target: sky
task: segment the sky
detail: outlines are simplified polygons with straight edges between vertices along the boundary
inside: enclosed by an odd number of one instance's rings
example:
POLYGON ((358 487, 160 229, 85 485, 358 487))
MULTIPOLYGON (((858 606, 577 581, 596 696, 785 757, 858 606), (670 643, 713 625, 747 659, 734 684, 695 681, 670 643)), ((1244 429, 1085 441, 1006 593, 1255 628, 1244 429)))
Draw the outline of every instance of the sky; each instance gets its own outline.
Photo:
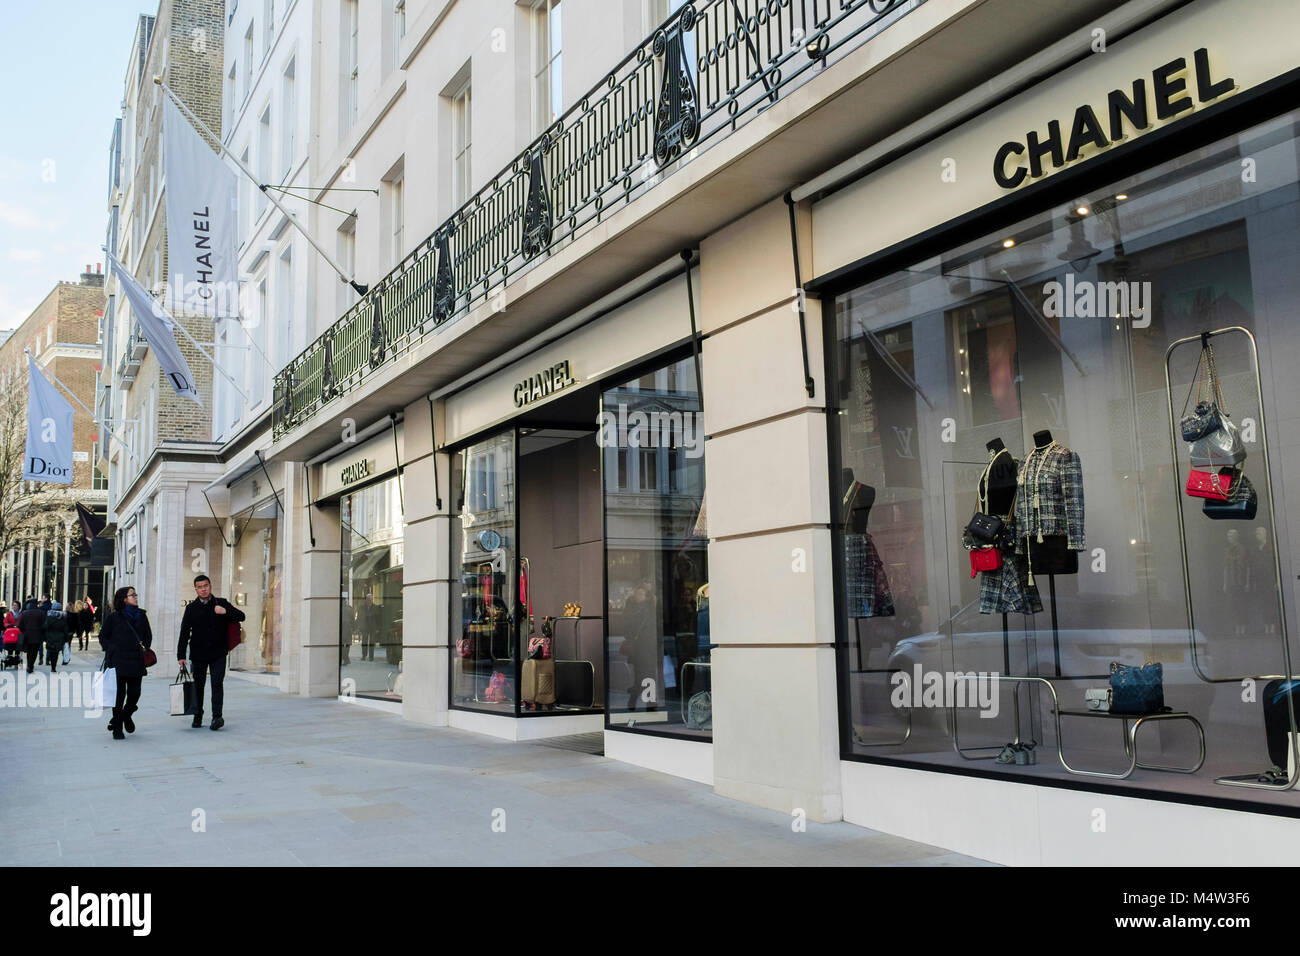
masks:
POLYGON ((22 322, 60 280, 76 282, 87 264, 104 263, 102 248, 107 224, 108 152, 114 120, 120 115, 123 83, 138 14, 156 14, 157 3, 149 0, 64 0, 58 3, 0 0, 0 108, 0 244, 0 329, 12 329, 22 322))

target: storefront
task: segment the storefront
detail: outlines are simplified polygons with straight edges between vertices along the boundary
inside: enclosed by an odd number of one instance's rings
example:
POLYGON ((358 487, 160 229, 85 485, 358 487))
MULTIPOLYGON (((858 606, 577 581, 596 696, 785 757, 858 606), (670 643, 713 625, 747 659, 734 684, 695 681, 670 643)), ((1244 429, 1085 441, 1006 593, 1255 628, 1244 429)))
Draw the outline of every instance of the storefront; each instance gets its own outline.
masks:
POLYGON ((281 500, 264 472, 259 467, 230 486, 229 550, 231 555, 228 584, 222 594, 245 612, 244 641, 230 654, 229 665, 232 670, 255 674, 280 675, 284 645, 282 630, 283 610, 284 563, 282 534, 283 510, 281 500))
POLYGON ((578 328, 471 384, 444 396, 452 495, 448 694, 451 724, 509 737, 551 736, 607 729, 707 741, 711 737, 707 535, 704 512, 704 437, 697 360, 691 347, 687 281, 679 268, 650 289, 593 316, 578 328))
MULTIPOLYGON (((1274 678, 1294 672, 1300 530, 1293 502, 1300 500, 1300 443, 1291 424, 1300 400, 1294 369, 1300 357, 1300 123, 1294 4, 1201 1, 1186 5, 882 168, 816 199, 812 234, 827 356, 829 465, 845 818, 1001 860, 1047 860, 1072 838, 1045 830, 1021 846, 1008 843, 1020 815, 1060 816, 1072 790, 1141 798, 1298 817, 1289 699, 1274 678), (1239 449, 1205 462, 1180 434, 1199 397, 1214 401, 1239 431, 1239 449), (963 529, 980 512, 1007 525, 1001 546, 972 556, 963 529), (1155 677, 1164 694, 1119 714, 1123 681, 1155 677), (1192 495, 1199 470, 1211 482, 1254 488, 1223 503, 1192 495), (987 781, 1037 785, 1037 791, 988 788, 987 781), (977 803, 985 821, 951 809, 977 803)), ((1186 826, 1147 804, 1128 818, 1156 828, 1186 826)))
POLYGON ((333 632, 337 641, 338 693, 344 697, 399 702, 403 700, 403 605, 405 550, 404 483, 398 472, 398 451, 403 445, 404 426, 400 423, 348 448, 343 454, 314 468, 313 489, 320 489, 311 507, 337 510, 339 541, 338 618, 333 632))

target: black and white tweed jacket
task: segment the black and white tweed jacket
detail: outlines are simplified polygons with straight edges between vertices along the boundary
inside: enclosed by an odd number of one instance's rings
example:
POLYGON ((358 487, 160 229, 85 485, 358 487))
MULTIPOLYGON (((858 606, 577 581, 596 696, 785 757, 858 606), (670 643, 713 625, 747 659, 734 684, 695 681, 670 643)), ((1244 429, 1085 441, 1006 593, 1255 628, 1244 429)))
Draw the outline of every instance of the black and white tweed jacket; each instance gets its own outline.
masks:
POLYGON ((1078 454, 1054 442, 1043 448, 1035 448, 1021 461, 1017 476, 1018 490, 1015 507, 1018 553, 1025 553, 1027 537, 1042 540, 1043 535, 1065 535, 1069 550, 1085 550, 1084 496, 1081 463, 1078 454))

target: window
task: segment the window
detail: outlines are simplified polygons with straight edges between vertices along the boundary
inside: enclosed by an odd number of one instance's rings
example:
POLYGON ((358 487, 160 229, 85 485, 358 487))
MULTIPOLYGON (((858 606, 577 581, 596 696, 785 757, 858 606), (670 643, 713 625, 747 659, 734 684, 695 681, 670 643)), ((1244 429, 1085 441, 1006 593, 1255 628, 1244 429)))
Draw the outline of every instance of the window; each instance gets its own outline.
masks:
MULTIPOLYGON (((269 104, 262 113, 259 120, 257 144, 257 175, 260 184, 267 184, 272 182, 271 110, 269 104)), ((255 219, 260 219, 268 204, 267 193, 263 190, 257 189, 255 219)))
POLYGON ((534 51, 534 81, 535 135, 540 135, 562 112, 561 39, 561 0, 541 0, 533 7, 534 51))
POLYGON ((404 175, 399 173, 389 186, 390 200, 390 219, 392 227, 391 263, 395 265, 402 260, 404 252, 404 175))
MULTIPOLYGON (((276 353, 271 359, 276 368, 283 368, 292 356, 294 349, 294 296, 293 251, 292 244, 288 244, 281 253, 278 261, 276 327, 278 338, 276 353)), ((256 362, 264 373, 266 364, 259 355, 256 362)))
POLYGON ((406 0, 395 0, 394 7, 394 28, 395 48, 400 45, 401 39, 405 36, 406 28, 406 0))
MULTIPOLYGON (((337 249, 339 264, 344 273, 350 278, 355 279, 356 259, 356 216, 354 212, 339 228, 337 238, 337 249)), ((356 292, 348 282, 339 282, 338 287, 338 314, 342 315, 357 301, 356 292)))
POLYGON ((471 83, 467 80, 462 89, 452 98, 452 111, 453 199, 454 207, 458 209, 468 201, 471 195, 472 181, 471 146, 472 142, 471 83))
MULTIPOLYGON (((251 186, 246 177, 241 177, 239 181, 242 195, 238 204, 238 227, 241 247, 247 240, 249 228, 249 214, 251 206, 251 196, 248 192, 251 186)), ((245 148, 241 154, 240 160, 244 167, 248 167, 250 159, 249 149, 245 148)))
POLYGON ((346 40, 343 85, 346 91, 345 101, 346 107, 344 128, 349 128, 356 122, 359 106, 358 34, 359 22, 358 0, 344 0, 344 15, 345 35, 346 40))
POLYGON ((265 0, 264 7, 263 48, 263 58, 265 58, 270 52, 274 35, 274 0, 265 0))
POLYGON ((226 96, 227 126, 231 125, 237 101, 236 97, 238 63, 232 63, 227 79, 226 96))
POLYGON ((244 51, 245 73, 243 94, 245 99, 251 94, 253 73, 254 54, 253 25, 251 21, 244 38, 244 51))
POLYGON ((92 462, 92 490, 108 490, 109 486, 108 476, 102 473, 98 467, 98 455, 99 443, 97 440, 92 443, 91 464, 92 462))
POLYGON ((281 167, 283 171, 282 181, 287 181, 292 171, 295 159, 296 111, 296 97, 295 84, 296 60, 291 59, 282 76, 281 111, 281 167))

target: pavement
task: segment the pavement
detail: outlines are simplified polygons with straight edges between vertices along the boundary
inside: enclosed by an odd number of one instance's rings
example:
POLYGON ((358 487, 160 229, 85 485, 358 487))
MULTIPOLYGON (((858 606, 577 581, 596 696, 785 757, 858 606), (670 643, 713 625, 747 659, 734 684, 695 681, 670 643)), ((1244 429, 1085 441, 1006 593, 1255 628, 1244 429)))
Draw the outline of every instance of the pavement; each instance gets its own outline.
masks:
MULTIPOLYGON (((788 814, 760 809, 718 796, 707 786, 554 745, 502 741, 467 732, 412 724, 390 714, 328 699, 295 698, 240 678, 226 677, 224 730, 190 729, 190 717, 168 717, 168 680, 146 677, 134 734, 115 742, 107 731, 108 712, 89 718, 82 707, 14 706, 14 670, 4 671, 0 688, 0 798, 9 811, 0 818, 0 866, 384 866, 451 865, 587 866, 957 866, 989 864, 959 854, 847 824, 808 824, 797 833, 788 814)), ((75 652, 69 670, 88 680, 102 655, 75 652)))

